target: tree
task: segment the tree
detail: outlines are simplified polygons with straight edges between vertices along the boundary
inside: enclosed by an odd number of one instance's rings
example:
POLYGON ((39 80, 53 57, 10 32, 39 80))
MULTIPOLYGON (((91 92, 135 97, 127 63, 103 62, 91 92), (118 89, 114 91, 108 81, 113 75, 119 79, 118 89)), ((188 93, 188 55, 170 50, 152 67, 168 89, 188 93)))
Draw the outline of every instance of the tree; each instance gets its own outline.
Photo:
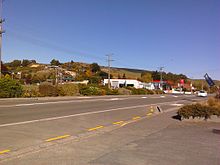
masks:
POLYGON ((61 64, 59 61, 59 60, 54 59, 49 63, 53 66, 57 66, 61 64))
POLYGON ((15 67, 20 67, 21 65, 21 60, 14 60, 10 63, 7 64, 11 67, 17 68, 15 67))
POLYGON ((152 81, 152 77, 151 73, 146 72, 142 72, 141 75, 141 79, 139 79, 143 82, 146 82, 147 83, 152 81))
POLYGON ((126 76, 124 72, 123 77, 123 79, 126 79, 126 76))
POLYGON ((160 80, 160 73, 158 71, 154 71, 153 70, 152 75, 153 80, 160 80))
POLYGON ((96 73, 101 71, 100 66, 96 63, 92 63, 90 66, 92 73, 96 73))
POLYGON ((23 59, 22 64, 20 64, 24 67, 28 66, 28 65, 32 62, 26 59, 23 59))
POLYGON ((9 74, 8 68, 1 62, 1 71, 3 75, 8 74, 9 74))
POLYGON ((108 77, 108 73, 101 71, 100 70, 99 76, 103 79, 107 79, 108 77))

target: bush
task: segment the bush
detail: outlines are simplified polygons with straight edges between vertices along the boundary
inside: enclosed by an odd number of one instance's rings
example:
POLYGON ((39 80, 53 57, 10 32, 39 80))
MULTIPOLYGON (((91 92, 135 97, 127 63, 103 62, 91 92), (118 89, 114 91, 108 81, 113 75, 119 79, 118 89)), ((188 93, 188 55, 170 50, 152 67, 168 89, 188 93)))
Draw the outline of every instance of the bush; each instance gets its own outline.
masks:
POLYGON ((119 94, 124 95, 131 95, 132 94, 131 90, 124 88, 119 88, 118 91, 119 94))
POLYGON ((164 92, 162 90, 158 89, 153 91, 155 92, 153 93, 158 94, 163 94, 164 92))
POLYGON ((21 97, 23 93, 23 90, 21 84, 15 80, 12 80, 9 75, 8 77, 6 74, 6 76, 0 79, 0 97, 3 98, 17 97, 21 97))
POLYGON ((109 89, 108 86, 100 86, 100 87, 104 92, 105 90, 104 94, 107 95, 119 95, 119 93, 118 89, 109 89))
POLYGON ((220 100, 220 92, 218 92, 215 97, 215 98, 220 100))
POLYGON ((63 84, 58 86, 59 94, 61 96, 74 96, 79 95, 79 86, 76 84, 63 84))
POLYGON ((154 94, 154 91, 148 89, 144 89, 146 90, 146 94, 150 94, 150 95, 154 94))
POLYGON ((99 88, 99 87, 91 85, 86 85, 88 86, 82 85, 84 86, 80 86, 79 92, 81 92, 79 93, 86 96, 97 95, 105 95, 105 90, 99 88))
POLYGON ((35 85, 24 85, 23 88, 24 93, 23 91, 23 97, 36 97, 40 96, 39 90, 39 86, 35 85))
POLYGON ((53 86, 52 84, 48 83, 43 83, 39 85, 39 92, 41 96, 58 96, 59 95, 59 91, 57 87, 58 86, 53 86))
POLYGON ((183 118, 189 119, 190 117, 194 118, 196 117, 208 119, 209 118, 213 115, 215 115, 220 116, 220 109, 213 106, 199 104, 197 103, 198 104, 186 105, 184 106, 178 110, 177 114, 183 118))
POLYGON ((127 88, 131 90, 132 95, 145 95, 146 94, 146 90, 142 88, 138 89, 134 88, 127 88))

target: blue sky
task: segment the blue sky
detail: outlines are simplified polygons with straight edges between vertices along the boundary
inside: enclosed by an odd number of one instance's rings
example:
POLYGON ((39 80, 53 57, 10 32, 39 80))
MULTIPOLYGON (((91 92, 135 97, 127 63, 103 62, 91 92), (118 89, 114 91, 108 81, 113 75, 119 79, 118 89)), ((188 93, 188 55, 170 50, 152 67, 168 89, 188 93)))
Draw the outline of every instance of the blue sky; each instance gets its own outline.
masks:
POLYGON ((91 63, 96 62, 102 65, 107 65, 105 54, 113 53, 113 59, 112 66, 119 67, 137 68, 151 70, 157 70, 159 66, 164 66, 165 72, 182 73, 191 78, 202 78, 206 72, 215 79, 220 79, 220 0, 61 0, 4 0, 3 9, 3 16, 6 20, 3 26, 6 31, 3 37, 3 47, 2 58, 4 62, 11 61, 15 59, 35 59, 39 62, 44 63, 48 63, 54 58, 62 62, 66 62, 71 60, 91 63))

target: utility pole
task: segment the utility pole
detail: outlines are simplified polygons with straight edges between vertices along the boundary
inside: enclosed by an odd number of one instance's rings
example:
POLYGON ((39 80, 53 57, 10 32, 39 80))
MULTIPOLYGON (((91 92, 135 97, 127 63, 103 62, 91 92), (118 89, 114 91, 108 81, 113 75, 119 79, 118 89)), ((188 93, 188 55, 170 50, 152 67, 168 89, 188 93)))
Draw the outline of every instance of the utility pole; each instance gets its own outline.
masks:
POLYGON ((112 63, 113 60, 111 58, 112 54, 107 54, 109 55, 105 55, 107 56, 108 66, 108 88, 110 89, 111 88, 110 77, 111 61, 112 63))
POLYGON ((2 19, 2 14, 3 4, 3 0, 0 0, 0 79, 2 76, 2 66, 1 68, 2 60, 1 61, 2 57, 1 59, 2 54, 1 56, 2 50, 2 35, 4 32, 2 28, 2 23, 6 20, 2 19))
POLYGON ((160 73, 160 86, 162 86, 163 79, 162 76, 162 72, 164 67, 159 67, 160 73))

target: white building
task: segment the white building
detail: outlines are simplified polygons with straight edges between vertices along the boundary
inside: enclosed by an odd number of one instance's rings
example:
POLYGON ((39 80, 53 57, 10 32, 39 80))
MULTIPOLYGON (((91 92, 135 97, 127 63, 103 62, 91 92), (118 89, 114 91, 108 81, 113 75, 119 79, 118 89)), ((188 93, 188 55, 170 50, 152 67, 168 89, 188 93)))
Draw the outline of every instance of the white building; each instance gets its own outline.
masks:
MULTIPOLYGON (((143 88, 143 83, 137 80, 129 79, 110 79, 110 83, 112 88, 116 88, 125 87, 123 86, 127 87, 142 88, 143 88)), ((103 84, 106 85, 108 84, 108 79, 104 79, 104 80, 103 84)))
POLYGON ((154 83, 141 83, 142 86, 143 84, 143 88, 151 90, 154 90, 155 88, 154 83))

